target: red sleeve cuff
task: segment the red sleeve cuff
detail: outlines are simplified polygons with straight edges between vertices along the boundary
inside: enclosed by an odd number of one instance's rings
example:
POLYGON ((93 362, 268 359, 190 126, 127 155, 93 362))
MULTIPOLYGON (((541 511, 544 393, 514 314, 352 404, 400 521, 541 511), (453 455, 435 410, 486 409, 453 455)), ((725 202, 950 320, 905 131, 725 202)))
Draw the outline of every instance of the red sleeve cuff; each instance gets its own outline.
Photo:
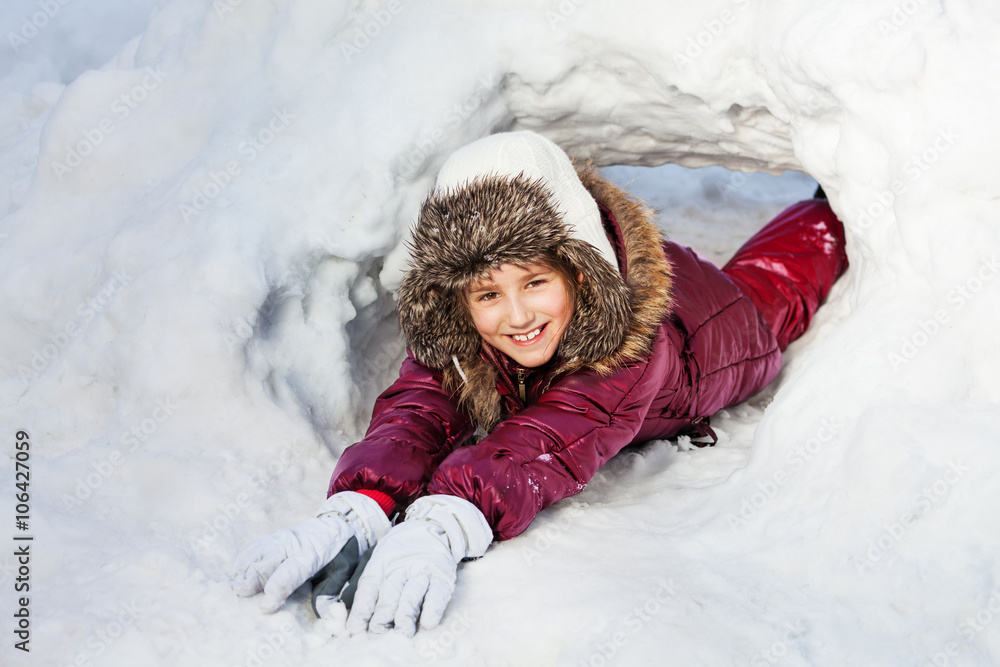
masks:
POLYGON ((355 491, 376 501, 382 510, 390 517, 396 506, 396 502, 388 495, 380 491, 368 489, 360 489, 355 491))

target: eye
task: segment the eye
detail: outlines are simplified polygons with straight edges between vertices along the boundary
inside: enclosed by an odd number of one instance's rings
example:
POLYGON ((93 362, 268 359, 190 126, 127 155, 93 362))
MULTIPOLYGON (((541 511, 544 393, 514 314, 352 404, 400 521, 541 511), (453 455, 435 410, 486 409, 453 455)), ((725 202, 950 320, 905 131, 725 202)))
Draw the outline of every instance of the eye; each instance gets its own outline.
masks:
POLYGON ((495 292, 488 292, 484 293, 477 297, 477 301, 489 301, 493 300, 499 296, 499 294, 495 292))
POLYGON ((528 283, 528 287, 535 287, 543 285, 548 282, 548 278, 538 278, 528 283))

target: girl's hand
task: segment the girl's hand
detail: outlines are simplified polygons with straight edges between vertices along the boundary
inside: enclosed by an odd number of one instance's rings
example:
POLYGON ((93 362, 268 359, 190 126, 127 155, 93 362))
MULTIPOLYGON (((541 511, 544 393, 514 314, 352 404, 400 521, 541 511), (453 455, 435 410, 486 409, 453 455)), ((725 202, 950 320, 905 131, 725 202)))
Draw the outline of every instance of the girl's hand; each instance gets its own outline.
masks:
POLYGON ((236 558, 231 576, 231 587, 238 595, 249 596, 264 591, 263 606, 267 611, 276 611, 291 593, 334 559, 354 536, 359 556, 389 531, 390 523, 377 502, 366 496, 355 492, 340 492, 328 498, 316 516, 291 529, 283 529, 250 544, 236 558))
POLYGON ((408 636, 415 635, 418 620, 421 627, 431 629, 439 624, 455 587, 458 563, 465 558, 477 558, 483 555, 492 540, 492 531, 480 510, 467 500, 445 495, 431 495, 418 499, 408 508, 405 521, 391 529, 377 544, 367 565, 361 573, 347 623, 347 630, 353 634, 366 631, 380 633, 394 626, 408 636))

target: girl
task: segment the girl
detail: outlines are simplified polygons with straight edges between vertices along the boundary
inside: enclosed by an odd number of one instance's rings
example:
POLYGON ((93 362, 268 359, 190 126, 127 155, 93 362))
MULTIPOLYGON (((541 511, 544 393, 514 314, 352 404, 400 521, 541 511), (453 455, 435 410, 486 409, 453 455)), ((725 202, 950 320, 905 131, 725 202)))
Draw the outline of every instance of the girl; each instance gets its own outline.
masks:
POLYGON ((492 541, 511 538, 525 530, 540 510, 583 489, 602 464, 629 444, 687 433, 713 436, 707 419, 719 409, 743 401, 769 383, 780 369, 781 350, 803 333, 832 285, 847 267, 843 228, 824 200, 810 200, 790 207, 749 240, 721 271, 688 249, 662 239, 647 208, 585 166, 577 171, 560 147, 533 132, 490 135, 459 150, 442 167, 435 190, 423 204, 410 244, 411 266, 398 293, 399 320, 409 348, 398 379, 378 399, 365 439, 345 450, 334 471, 327 500, 315 518, 249 545, 236 560, 232 587, 242 596, 264 591, 266 606, 276 610, 290 593, 332 561, 342 565, 316 578, 324 593, 314 604, 321 617, 346 613, 338 598, 353 599, 347 630, 381 632, 393 626, 408 634, 438 625, 454 588, 459 561, 482 556, 492 541), (405 509, 405 520, 390 527, 389 515, 405 509), (340 593, 353 571, 356 589, 340 593), (355 567, 359 555, 369 552, 367 565, 355 567))

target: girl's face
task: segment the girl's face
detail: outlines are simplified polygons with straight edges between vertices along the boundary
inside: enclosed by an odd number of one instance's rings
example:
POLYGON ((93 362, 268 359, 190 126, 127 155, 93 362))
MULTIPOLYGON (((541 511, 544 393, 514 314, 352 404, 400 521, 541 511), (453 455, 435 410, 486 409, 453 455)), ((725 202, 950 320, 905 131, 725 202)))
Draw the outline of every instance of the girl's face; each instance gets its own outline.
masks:
POLYGON ((552 358, 573 315, 573 297, 565 279, 559 271, 542 264, 534 264, 521 268, 507 263, 492 272, 488 279, 474 283, 466 288, 465 295, 475 327, 483 339, 524 367, 533 368, 543 365, 552 358))

